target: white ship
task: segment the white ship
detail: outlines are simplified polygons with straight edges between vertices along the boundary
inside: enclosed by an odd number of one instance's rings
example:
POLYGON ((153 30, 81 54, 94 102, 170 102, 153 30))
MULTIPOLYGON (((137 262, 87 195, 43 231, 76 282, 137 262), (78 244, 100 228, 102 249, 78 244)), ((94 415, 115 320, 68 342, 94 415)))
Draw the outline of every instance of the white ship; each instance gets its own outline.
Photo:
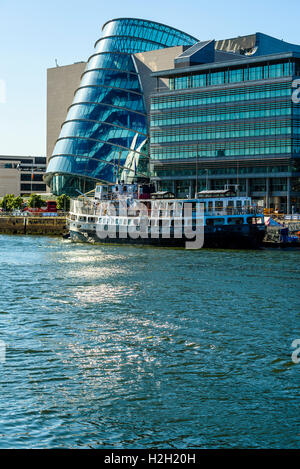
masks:
POLYGON ((71 201, 71 207, 68 221, 71 240, 77 242, 150 245, 172 247, 182 247, 199 248, 203 247, 224 248, 260 248, 265 233, 264 216, 252 205, 251 197, 239 197, 234 190, 228 187, 223 190, 214 191, 208 190, 200 192, 192 199, 176 199, 171 192, 154 192, 152 185, 120 184, 106 186, 98 184, 92 194, 84 194, 71 201))

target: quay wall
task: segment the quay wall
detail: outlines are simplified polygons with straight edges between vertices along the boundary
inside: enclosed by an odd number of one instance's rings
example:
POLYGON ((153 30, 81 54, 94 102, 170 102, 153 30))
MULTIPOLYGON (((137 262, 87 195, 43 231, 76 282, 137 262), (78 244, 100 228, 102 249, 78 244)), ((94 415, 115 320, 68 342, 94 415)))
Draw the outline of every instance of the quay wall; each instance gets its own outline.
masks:
POLYGON ((33 217, 11 216, 0 216, 0 234, 12 234, 45 235, 62 235, 67 232, 67 222, 66 217, 33 217))

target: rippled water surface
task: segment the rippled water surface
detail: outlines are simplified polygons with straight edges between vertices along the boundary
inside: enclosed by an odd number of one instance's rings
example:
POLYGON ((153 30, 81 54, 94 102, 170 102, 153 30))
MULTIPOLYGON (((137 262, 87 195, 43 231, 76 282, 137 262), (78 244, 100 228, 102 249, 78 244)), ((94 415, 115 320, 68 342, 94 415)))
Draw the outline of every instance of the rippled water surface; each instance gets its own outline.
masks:
POLYGON ((0 364, 0 448, 31 448, 233 448, 300 448, 299 407, 300 364, 294 364, 291 358, 293 340, 300 338, 299 304, 300 252, 256 251, 177 250, 129 247, 77 245, 56 238, 0 236, 0 263, 1 285, 0 308, 0 337, 7 345, 5 363, 0 364))

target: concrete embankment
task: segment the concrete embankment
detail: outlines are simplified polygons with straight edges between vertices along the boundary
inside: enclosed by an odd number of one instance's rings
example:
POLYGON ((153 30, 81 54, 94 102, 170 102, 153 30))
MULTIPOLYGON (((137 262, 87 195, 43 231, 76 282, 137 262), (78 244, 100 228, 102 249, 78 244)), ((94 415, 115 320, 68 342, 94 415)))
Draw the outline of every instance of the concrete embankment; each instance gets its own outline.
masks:
POLYGON ((67 224, 66 217, 33 217, 11 216, 0 216, 0 234, 12 234, 45 235, 62 235, 67 232, 67 224))

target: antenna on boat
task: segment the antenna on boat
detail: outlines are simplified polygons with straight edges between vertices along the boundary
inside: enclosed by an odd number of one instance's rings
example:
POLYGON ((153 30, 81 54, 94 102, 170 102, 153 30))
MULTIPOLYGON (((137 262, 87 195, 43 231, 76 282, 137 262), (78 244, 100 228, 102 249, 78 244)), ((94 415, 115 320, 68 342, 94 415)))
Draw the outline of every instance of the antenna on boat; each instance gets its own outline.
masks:
POLYGON ((119 171, 120 167, 121 153, 121 149, 119 152, 118 166, 117 169, 116 180, 116 184, 119 184, 119 171))
POLYGON ((75 189, 78 193, 84 197, 90 202, 90 199, 83 193, 79 190, 77 189, 75 189))

